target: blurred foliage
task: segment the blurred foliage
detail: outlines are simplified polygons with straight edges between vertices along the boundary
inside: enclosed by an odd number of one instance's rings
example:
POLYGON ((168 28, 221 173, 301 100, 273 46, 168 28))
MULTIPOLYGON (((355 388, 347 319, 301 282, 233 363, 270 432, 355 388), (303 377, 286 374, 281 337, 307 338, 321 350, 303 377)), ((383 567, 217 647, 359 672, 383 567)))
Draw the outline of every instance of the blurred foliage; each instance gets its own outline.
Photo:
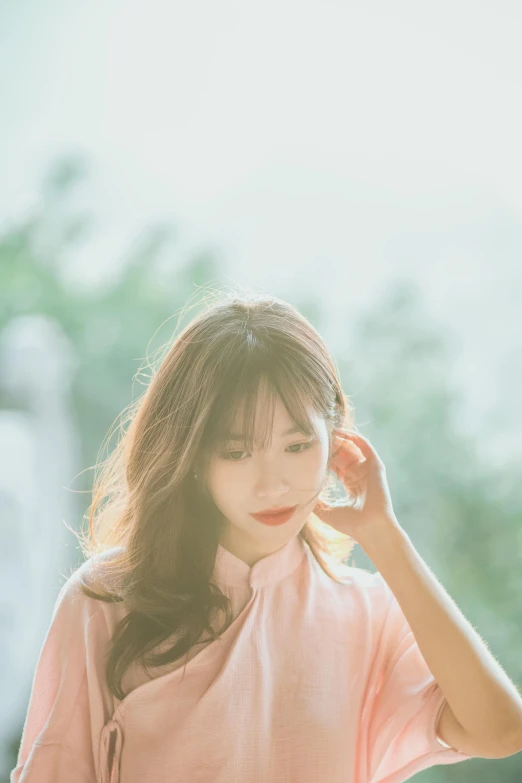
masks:
MULTIPOLYGON (((460 432, 459 409, 465 402, 449 383, 452 355, 450 342, 438 325, 430 325, 423 310, 422 294, 411 281, 399 281, 360 321, 346 323, 346 335, 351 341, 348 358, 336 357, 344 389, 355 405, 357 426, 369 437, 384 460, 398 518, 425 559, 517 685, 522 681, 522 629, 520 606, 522 583, 520 559, 522 513, 517 464, 499 471, 481 462, 475 442, 460 432)), ((133 396, 134 382, 147 383, 136 374, 151 352, 150 339, 168 321, 171 335, 180 325, 171 319, 201 287, 221 285, 218 252, 206 248, 181 264, 175 253, 176 227, 164 224, 151 227, 129 250, 119 275, 104 287, 90 290, 68 283, 66 272, 74 262, 74 249, 94 231, 92 216, 69 208, 87 172, 82 160, 66 159, 54 167, 43 186, 39 207, 16 224, 7 226, 0 237, 0 330, 16 315, 38 312, 58 321, 76 349, 78 360, 72 384, 72 400, 82 442, 82 465, 93 466, 110 427, 133 396)), ((414 777, 427 782, 460 781, 511 783, 522 780, 522 754, 499 760, 473 759, 462 764, 433 767, 414 777)), ((325 317, 320 302, 293 302, 321 332, 325 317)), ((362 550, 356 546, 351 564, 376 570, 362 550)), ((19 744, 21 727, 13 727, 13 768, 19 744)), ((92 473, 82 473, 84 484, 74 491, 91 488, 92 473)), ((292 296, 278 290, 273 292, 291 302, 292 296)), ((91 498, 82 494, 85 509, 91 498)))

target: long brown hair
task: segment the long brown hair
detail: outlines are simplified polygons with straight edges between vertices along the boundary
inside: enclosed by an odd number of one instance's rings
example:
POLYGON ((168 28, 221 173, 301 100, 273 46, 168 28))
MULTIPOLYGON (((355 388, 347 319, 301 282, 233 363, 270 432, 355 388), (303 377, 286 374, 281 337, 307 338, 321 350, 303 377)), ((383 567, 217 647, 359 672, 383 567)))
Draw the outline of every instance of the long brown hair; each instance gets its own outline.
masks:
MULTIPOLYGON (((304 432, 315 432, 304 406, 309 403, 326 419, 331 457, 334 426, 354 429, 351 405, 342 390, 335 364, 325 343, 308 320, 292 305, 274 296, 235 291, 207 295, 203 309, 168 346, 144 393, 125 409, 128 428, 121 427, 120 437, 108 460, 97 464, 92 503, 87 511, 88 530, 78 534, 84 558, 92 558, 92 569, 82 571, 80 590, 89 597, 108 602, 125 601, 128 612, 115 628, 107 655, 106 672, 109 689, 119 700, 125 697, 121 680, 132 662, 154 667, 174 662, 191 649, 206 631, 216 640, 232 621, 229 599, 211 582, 223 518, 206 489, 205 478, 212 450, 238 411, 242 409, 247 446, 270 439, 273 409, 265 420, 264 433, 253 433, 257 396, 261 381, 267 381, 272 402, 278 394, 295 424, 304 432), (226 620, 217 632, 210 623, 212 613, 222 610, 226 620), (151 652, 176 632, 176 640, 162 652, 151 652)), ((333 580, 342 581, 338 567, 349 556, 356 542, 311 514, 298 534, 307 543, 320 566, 333 580)), ((327 474, 322 490, 334 487, 335 477, 327 474)))

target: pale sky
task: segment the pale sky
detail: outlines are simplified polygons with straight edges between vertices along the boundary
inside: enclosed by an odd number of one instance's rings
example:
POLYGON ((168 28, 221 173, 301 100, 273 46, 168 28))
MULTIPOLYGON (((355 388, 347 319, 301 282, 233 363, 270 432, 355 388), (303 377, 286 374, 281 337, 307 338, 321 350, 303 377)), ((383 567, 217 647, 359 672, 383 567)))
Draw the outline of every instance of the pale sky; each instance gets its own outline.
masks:
MULTIPOLYGON (((440 0, 436 5, 412 2, 344 2, 329 0, 266 0, 261 4, 236 0, 176 2, 169 0, 95 0, 87 4, 50 0, 23 0, 0 6, 0 93, 3 101, 1 165, 14 189, 26 177, 30 183, 55 154, 69 147, 87 151, 102 165, 109 165, 120 178, 126 169, 131 181, 150 177, 151 189, 164 188, 187 207, 211 199, 267 163, 280 160, 309 164, 367 182, 408 190, 432 184, 492 182, 522 210, 522 103, 520 99, 522 83, 522 4, 513 0, 440 0)), ((2 188, 2 212, 10 203, 8 189, 2 188)))
POLYGON ((281 296, 289 285, 319 294, 337 317, 370 304, 396 274, 418 278, 436 317, 455 330, 463 351, 459 379, 475 397, 474 415, 483 415, 485 404, 498 404, 503 384, 514 406, 522 391, 522 375, 511 366, 520 353, 522 273, 513 248, 497 259, 451 241, 433 258, 423 246, 427 234, 437 240, 464 213, 474 216, 511 213, 510 221, 522 220, 522 4, 517 0, 442 0, 428 4, 414 0, 342 2, 338 0, 219 0, 147 0, 91 0, 88 4, 61 0, 0 2, 0 226, 35 202, 41 178, 55 159, 67 152, 84 152, 94 168, 84 201, 100 217, 100 235, 78 253, 72 277, 86 284, 110 273, 137 232, 158 218, 171 217, 185 234, 187 244, 214 242, 227 254, 227 274, 242 282, 270 287, 281 296), (493 325, 483 315, 492 296, 506 318, 493 325), (496 352, 501 375, 493 377, 483 352, 496 352), (411 244, 410 253, 403 253, 404 236, 411 244))

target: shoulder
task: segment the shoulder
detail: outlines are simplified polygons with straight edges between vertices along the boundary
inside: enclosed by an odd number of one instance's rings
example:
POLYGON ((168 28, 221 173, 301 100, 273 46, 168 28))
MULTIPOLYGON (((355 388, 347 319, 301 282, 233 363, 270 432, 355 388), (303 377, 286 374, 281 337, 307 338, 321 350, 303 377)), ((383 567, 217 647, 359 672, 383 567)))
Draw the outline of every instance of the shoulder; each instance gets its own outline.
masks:
POLYGON ((343 564, 342 575, 343 579, 343 583, 350 587, 354 591, 365 598, 369 603, 383 607, 387 607, 393 598, 391 591, 380 572, 371 572, 366 569, 355 567, 350 567, 343 564))
POLYGON ((366 593, 370 596, 379 595, 386 591, 386 587, 383 578, 379 572, 374 573, 366 569, 354 566, 349 566, 343 562, 333 565, 333 570, 343 587, 348 587, 353 591, 366 593))
POLYGON ((110 571, 107 567, 109 561, 123 551, 124 547, 113 547, 102 552, 94 554, 86 559, 79 565, 71 569, 69 573, 64 575, 66 580, 61 589, 67 588, 73 591, 83 582, 90 584, 97 589, 101 587, 114 587, 113 583, 109 585, 107 581, 110 571))
POLYGON ((336 600, 340 600, 346 611, 362 620, 366 617, 370 622, 379 624, 384 622, 389 611, 393 595, 379 571, 374 572, 354 566, 349 566, 344 563, 338 563, 332 568, 339 582, 332 579, 326 580, 329 592, 337 596, 336 600))
POLYGON ((117 605, 91 597, 84 592, 83 585, 95 592, 110 590, 115 590, 115 586, 109 579, 106 565, 110 559, 120 551, 122 547, 115 547, 100 553, 93 555, 71 571, 62 575, 63 583, 57 596, 53 612, 53 619, 58 614, 79 620, 87 621, 93 614, 103 614, 107 607, 117 605))

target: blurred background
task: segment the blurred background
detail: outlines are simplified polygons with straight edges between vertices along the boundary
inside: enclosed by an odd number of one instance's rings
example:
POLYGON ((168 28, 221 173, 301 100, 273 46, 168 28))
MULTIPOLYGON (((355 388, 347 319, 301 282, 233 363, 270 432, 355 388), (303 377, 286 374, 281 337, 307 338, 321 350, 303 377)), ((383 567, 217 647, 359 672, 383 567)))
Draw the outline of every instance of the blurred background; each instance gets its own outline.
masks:
MULTIPOLYGON (((0 2, 0 707, 0 782, 7 781, 16 759, 35 666, 65 572, 83 559, 72 530, 80 530, 101 445, 118 414, 143 387, 137 368, 179 326, 174 314, 207 289, 243 286, 283 298, 297 306, 323 335, 334 354, 359 427, 383 456, 398 518, 423 556, 519 688, 522 682, 522 361, 522 46, 522 6, 515 0, 440 0, 435 5, 411 1, 289 0, 240 1, 92 0, 88 5, 55 0, 0 2)), ((414 777, 427 783, 454 781, 514 783, 522 778, 522 754, 499 760, 473 759, 462 764, 430 768, 414 777)), ((358 545, 349 564, 376 570, 358 545)), ((190 310, 180 328, 197 313, 190 310)))

